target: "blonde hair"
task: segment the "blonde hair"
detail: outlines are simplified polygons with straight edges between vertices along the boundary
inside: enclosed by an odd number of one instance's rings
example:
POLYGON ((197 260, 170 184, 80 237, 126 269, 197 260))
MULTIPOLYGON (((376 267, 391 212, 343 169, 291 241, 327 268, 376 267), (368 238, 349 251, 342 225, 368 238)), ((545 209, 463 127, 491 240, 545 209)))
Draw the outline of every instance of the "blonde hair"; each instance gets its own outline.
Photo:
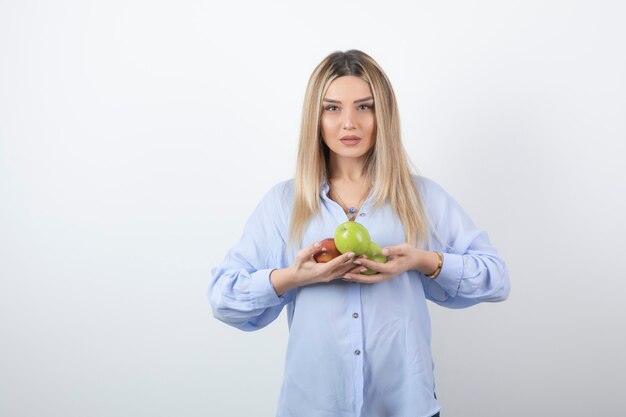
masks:
POLYGON ((401 142, 400 123, 395 94, 389 81, 382 69, 369 55, 357 50, 350 50, 345 52, 335 52, 326 57, 314 70, 307 85, 303 108, 295 178, 295 201, 290 224, 289 241, 293 244, 299 244, 306 226, 312 217, 320 213, 320 195, 323 183, 328 180, 328 148, 322 140, 320 122, 323 97, 331 82, 341 76, 358 76, 369 84, 374 98, 376 125, 376 134, 375 143, 366 160, 366 174, 371 183, 374 207, 379 207, 388 202, 398 215, 404 227, 407 243, 423 246, 427 240, 428 222, 423 204, 412 176, 409 159, 401 142))

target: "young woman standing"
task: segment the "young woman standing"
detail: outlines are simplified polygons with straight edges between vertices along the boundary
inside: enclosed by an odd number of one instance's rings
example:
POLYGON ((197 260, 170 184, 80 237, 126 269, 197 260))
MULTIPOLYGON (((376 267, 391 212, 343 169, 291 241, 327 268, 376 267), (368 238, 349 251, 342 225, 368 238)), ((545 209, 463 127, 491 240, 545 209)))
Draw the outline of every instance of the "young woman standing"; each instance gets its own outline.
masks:
POLYGON ((286 305, 290 332, 277 416, 322 417, 438 416, 440 408, 435 392, 427 299, 451 308, 467 307, 483 301, 503 301, 509 294, 508 270, 484 231, 477 228, 459 205, 436 182, 412 173, 401 141, 398 111, 393 87, 377 63, 362 51, 333 52, 320 63, 310 78, 305 97, 295 179, 279 183, 266 194, 246 224, 242 238, 214 271, 208 295, 216 318, 243 330, 257 330, 272 322, 286 305), (327 263, 316 263, 313 256, 322 250, 319 241, 332 236, 338 225, 348 220, 363 223, 389 260, 381 264, 348 252, 327 263), (368 268, 379 272, 374 275, 361 274, 368 268))

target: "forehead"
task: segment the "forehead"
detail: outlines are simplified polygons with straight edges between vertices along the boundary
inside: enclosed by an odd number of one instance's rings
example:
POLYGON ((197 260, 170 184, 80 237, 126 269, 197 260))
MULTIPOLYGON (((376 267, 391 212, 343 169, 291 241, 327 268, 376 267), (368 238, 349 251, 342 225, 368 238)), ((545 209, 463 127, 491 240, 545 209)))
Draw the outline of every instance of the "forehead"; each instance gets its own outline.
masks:
POLYGON ((354 76, 343 76, 337 78, 331 82, 324 97, 329 99, 342 100, 360 99, 372 95, 371 89, 369 83, 358 77, 354 76))

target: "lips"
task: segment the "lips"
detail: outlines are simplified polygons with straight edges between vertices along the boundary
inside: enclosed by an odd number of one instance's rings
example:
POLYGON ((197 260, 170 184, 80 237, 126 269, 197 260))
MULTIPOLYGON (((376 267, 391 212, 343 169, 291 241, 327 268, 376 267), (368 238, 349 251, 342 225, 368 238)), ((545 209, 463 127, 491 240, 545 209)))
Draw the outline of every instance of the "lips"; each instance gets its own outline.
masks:
POLYGON ((343 137, 339 140, 345 145, 354 145, 358 144, 362 140, 360 137, 353 135, 348 135, 343 137))

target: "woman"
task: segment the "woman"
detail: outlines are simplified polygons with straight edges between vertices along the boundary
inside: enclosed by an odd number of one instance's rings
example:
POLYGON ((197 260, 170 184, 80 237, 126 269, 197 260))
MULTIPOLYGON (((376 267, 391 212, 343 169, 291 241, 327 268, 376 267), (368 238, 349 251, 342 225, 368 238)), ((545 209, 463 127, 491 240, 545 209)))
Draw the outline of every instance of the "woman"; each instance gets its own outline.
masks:
POLYGON ((440 406, 436 399, 430 338, 430 322, 425 299, 450 308, 467 307, 482 301, 502 301, 509 295, 508 269, 483 231, 477 229, 459 205, 435 182, 412 174, 400 139, 400 127, 395 95, 384 72, 373 59, 361 51, 334 52, 320 63, 310 78, 305 98, 295 179, 279 183, 265 195, 246 225, 242 238, 214 271, 209 296, 215 318, 246 331, 261 329, 275 319, 286 305, 290 330, 283 382, 277 416, 317 417, 364 416, 428 417, 438 415, 440 406), (348 252, 326 263, 316 263, 313 256, 322 251, 319 241, 332 236, 338 225, 348 220, 362 222, 389 260, 383 264, 348 252), (361 274, 369 268, 379 273, 372 275, 361 274))

